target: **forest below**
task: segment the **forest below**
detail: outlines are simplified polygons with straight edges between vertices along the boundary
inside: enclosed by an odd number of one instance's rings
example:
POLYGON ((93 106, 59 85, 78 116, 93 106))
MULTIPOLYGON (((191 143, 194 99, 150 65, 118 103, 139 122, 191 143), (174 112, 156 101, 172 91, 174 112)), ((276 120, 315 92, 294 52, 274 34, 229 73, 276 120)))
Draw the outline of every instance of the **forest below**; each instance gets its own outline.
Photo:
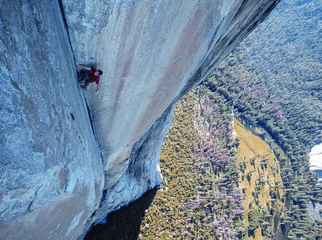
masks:
POLYGON ((322 136, 322 46, 320 42, 322 35, 321 23, 322 9, 322 3, 318 1, 302 1, 283 1, 265 22, 240 44, 237 50, 224 61, 205 84, 210 90, 224 96, 227 101, 234 109, 236 116, 248 123, 251 128, 262 128, 261 137, 267 141, 275 151, 280 164, 285 194, 285 208, 281 223, 281 229, 289 239, 321 239, 321 219, 312 219, 307 208, 310 203, 322 202, 322 191, 316 175, 310 171, 308 154, 313 146, 321 142, 322 136))
MULTIPOLYGON (((158 194, 147 216, 149 227, 141 229, 141 235, 153 240, 159 233, 172 238, 197 239, 248 239, 259 237, 263 239, 322 239, 321 209, 315 206, 322 202, 322 188, 315 173, 311 171, 308 154, 313 146, 321 142, 322 135, 322 46, 319 42, 322 38, 322 3, 318 1, 297 0, 295 1, 282 1, 270 17, 249 36, 238 47, 197 90, 193 91, 178 104, 172 125, 161 154, 161 166, 164 178, 164 184, 160 198, 158 194), (248 211, 244 204, 247 199, 247 191, 251 191, 254 197, 263 195, 260 188, 249 190, 251 183, 245 188, 246 178, 252 179, 251 174, 242 172, 251 166, 240 164, 238 153, 239 138, 233 139, 232 113, 249 129, 266 142, 274 153, 278 163, 272 170, 277 184, 269 190, 270 199, 264 204, 258 198, 253 201, 256 206, 254 211, 248 211), (161 220, 165 212, 169 222, 165 226, 161 220), (275 216, 275 223, 263 216, 267 215, 275 216), (278 201, 282 204, 268 205, 267 202, 278 201), (261 229, 261 234, 254 236, 257 229, 261 229), (213 191, 218 192, 217 196, 208 193, 213 191), (282 183, 278 183, 277 176, 281 177, 282 183), (219 198, 223 196, 229 200, 226 206, 227 201, 219 198), (313 215, 311 205, 317 213, 313 215), (173 218, 172 211, 176 213, 173 218)), ((257 159, 253 159, 253 167, 258 172, 257 159)), ((263 157, 258 164, 266 165, 263 157)))
MULTIPOLYGON (((147 210, 141 209, 140 225, 134 235, 141 239, 297 239, 318 240, 322 239, 322 198, 322 186, 316 174, 310 170, 309 153, 314 145, 322 142, 322 2, 310 0, 281 1, 281 2, 264 23, 245 39, 240 45, 215 71, 207 80, 178 102, 174 113, 173 120, 161 152, 160 162, 163 184, 157 192, 151 205, 147 210)), ((142 199, 135 203, 123 215, 134 216, 138 206, 147 208, 146 201, 142 199)), ((122 233, 116 225, 116 234, 122 233)), ((129 227, 130 231, 133 236, 133 228, 129 227)))

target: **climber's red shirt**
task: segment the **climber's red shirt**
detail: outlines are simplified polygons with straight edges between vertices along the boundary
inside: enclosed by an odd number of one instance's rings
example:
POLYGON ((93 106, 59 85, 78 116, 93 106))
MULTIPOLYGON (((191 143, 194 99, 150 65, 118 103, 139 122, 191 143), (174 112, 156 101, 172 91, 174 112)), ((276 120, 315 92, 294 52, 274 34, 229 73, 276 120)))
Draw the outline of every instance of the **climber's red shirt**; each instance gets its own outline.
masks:
POLYGON ((96 73, 97 69, 92 67, 91 70, 90 77, 92 81, 92 82, 96 82, 96 84, 99 84, 100 80, 100 75, 96 76, 94 74, 95 71, 96 73))

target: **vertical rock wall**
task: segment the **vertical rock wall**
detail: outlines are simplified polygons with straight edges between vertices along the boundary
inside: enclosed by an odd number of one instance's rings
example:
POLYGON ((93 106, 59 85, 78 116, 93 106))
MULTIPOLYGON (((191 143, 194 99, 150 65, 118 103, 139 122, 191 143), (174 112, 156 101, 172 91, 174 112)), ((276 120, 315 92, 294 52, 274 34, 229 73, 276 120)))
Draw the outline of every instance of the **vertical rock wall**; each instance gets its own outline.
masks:
MULTIPOLYGON (((248 33, 270 12, 277 2, 273 0, 249 1, 218 0, 162 1, 104 0, 80 1, 62 0, 73 50, 75 54, 76 61, 83 64, 94 65, 104 71, 99 92, 95 91, 95 86, 90 87, 86 93, 89 100, 89 106, 92 111, 100 145, 103 152, 105 180, 104 190, 107 194, 102 201, 101 208, 92 220, 98 219, 108 212, 118 207, 120 203, 125 204, 133 200, 131 196, 139 197, 148 188, 152 188, 159 183, 154 173, 151 180, 143 177, 136 184, 146 187, 138 187, 133 189, 130 183, 132 179, 128 178, 129 185, 123 184, 132 168, 141 166, 131 165, 137 149, 135 143, 142 142, 143 137, 155 131, 163 132, 164 125, 157 123, 152 127, 161 114, 167 109, 171 108, 176 101, 194 85, 202 80, 233 48, 248 33)), ((154 152, 162 143, 162 139, 156 144, 156 140, 151 137, 143 142, 148 145, 152 142, 153 147, 146 151, 154 152)), ((141 156, 145 161, 157 163, 159 151, 153 155, 141 156)), ((151 167, 150 171, 156 171, 157 167, 151 167)))
POLYGON ((75 239, 94 222, 103 218, 106 213, 132 201, 148 189, 161 183, 158 165, 159 152, 171 118, 171 111, 177 99, 208 74, 256 24, 268 14, 278 0, 258 0, 254 1, 216 0, 141 1, 129 0, 64 0, 60 1, 4 0, 0 7, 0 86, 0 122, 0 239, 75 239), (94 136, 82 92, 78 86, 73 52, 77 62, 96 66, 104 71, 99 93, 92 85, 85 93, 94 118, 93 122, 102 151, 103 163, 94 136), (67 22, 69 35, 66 31, 64 17, 67 22), (60 2, 65 15, 61 15, 60 2))
POLYGON ((20 1, 6 0, 1 2, 0 9, 0 128, 0 239, 76 239, 83 230, 86 221, 92 214, 98 206, 101 198, 103 185, 103 171, 101 159, 93 134, 82 92, 78 85, 74 60, 58 2, 54 1, 20 1))

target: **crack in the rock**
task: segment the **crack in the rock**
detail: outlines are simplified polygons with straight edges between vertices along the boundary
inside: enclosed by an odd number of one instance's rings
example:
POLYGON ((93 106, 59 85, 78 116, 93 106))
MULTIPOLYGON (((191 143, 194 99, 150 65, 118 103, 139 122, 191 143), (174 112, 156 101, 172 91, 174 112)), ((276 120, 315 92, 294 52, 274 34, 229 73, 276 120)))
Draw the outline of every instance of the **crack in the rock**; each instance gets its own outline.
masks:
POLYGON ((35 195, 33 199, 29 204, 27 209, 30 213, 31 211, 31 207, 34 201, 36 200, 38 192, 39 191, 41 187, 40 187, 36 190, 35 195))

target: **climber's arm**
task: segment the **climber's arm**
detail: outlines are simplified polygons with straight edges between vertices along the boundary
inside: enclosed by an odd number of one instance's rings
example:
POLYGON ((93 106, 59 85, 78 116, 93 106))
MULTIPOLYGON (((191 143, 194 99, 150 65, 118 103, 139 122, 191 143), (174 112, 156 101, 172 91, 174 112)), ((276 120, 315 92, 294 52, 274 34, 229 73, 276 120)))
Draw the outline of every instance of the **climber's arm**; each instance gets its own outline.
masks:
POLYGON ((79 63, 75 64, 79 67, 89 70, 91 70, 91 68, 85 65, 81 64, 77 64, 79 63))

